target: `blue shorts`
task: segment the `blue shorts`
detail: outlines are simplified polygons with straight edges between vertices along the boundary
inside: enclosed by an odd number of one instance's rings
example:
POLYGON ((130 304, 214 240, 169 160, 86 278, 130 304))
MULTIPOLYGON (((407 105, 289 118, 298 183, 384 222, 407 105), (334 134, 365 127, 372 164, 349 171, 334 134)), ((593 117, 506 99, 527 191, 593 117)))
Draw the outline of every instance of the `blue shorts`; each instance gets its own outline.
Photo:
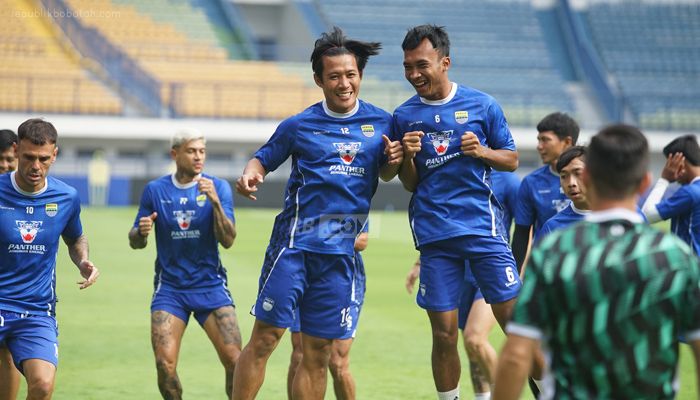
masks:
MULTIPOLYGON (((359 252, 355 252, 355 272, 353 286, 353 302, 356 309, 353 327, 355 328, 351 336, 354 338, 356 333, 362 306, 366 289, 366 278, 362 256, 359 252)), ((289 330, 294 333, 301 332, 301 325, 299 317, 299 311, 297 308, 294 312, 295 319, 289 330)))
POLYGON ((419 248, 421 261, 420 284, 417 296, 417 304, 428 311, 450 311, 458 308, 465 284, 465 268, 470 268, 486 302, 491 304, 505 302, 518 296, 522 283, 517 273, 511 250, 507 242, 501 237, 489 237, 466 235, 426 244, 419 248))
POLYGON ((483 295, 480 290, 472 273, 470 268, 468 268, 468 263, 466 263, 465 272, 465 285, 460 300, 458 312, 458 326, 460 329, 464 329, 466 325, 471 308, 473 303, 483 298, 483 295))
POLYGON ((28 315, 0 310, 0 342, 4 343, 12 355, 15 366, 22 373, 22 362, 29 359, 39 359, 49 362, 57 367, 58 363, 58 330, 55 318, 47 315, 28 315))
POLYGON ((355 304, 356 300, 354 286, 355 265, 353 256, 333 254, 321 254, 288 247, 270 247, 267 251, 259 283, 259 294, 252 313, 258 320, 278 327, 289 328, 293 326, 295 321, 295 309, 299 309, 300 332, 317 337, 329 339, 346 339, 353 336, 358 309, 355 304))
POLYGON ((158 311, 165 311, 188 323, 191 312, 199 324, 203 326, 210 313, 219 308, 226 306, 235 306, 232 298, 228 289, 222 285, 211 290, 200 292, 183 292, 172 288, 160 287, 153 295, 151 306, 151 313, 158 311))

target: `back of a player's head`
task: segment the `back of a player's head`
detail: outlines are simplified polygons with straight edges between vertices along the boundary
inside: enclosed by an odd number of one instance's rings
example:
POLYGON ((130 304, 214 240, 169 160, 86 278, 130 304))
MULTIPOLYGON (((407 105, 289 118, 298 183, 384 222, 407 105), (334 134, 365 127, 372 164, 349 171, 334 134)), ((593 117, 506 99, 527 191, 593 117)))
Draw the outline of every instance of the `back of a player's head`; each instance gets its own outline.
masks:
POLYGON ((18 128, 18 141, 27 140, 36 145, 56 144, 57 140, 57 132, 55 128, 51 123, 39 118, 25 120, 18 128))
POLYGON ((580 158, 585 164, 586 158, 586 147, 582 146, 572 146, 564 151, 559 157, 556 164, 556 169, 558 173, 559 173, 575 159, 580 158))
POLYGON ((696 135, 687 135, 676 138, 663 148, 663 154, 667 157, 676 153, 682 153, 686 160, 693 166, 700 166, 700 147, 695 136, 696 135))
POLYGON ((572 143, 574 146, 577 142, 580 130, 579 126, 575 120, 565 113, 555 112, 546 116, 538 123, 537 128, 538 133, 550 131, 554 132, 560 140, 564 140, 567 136, 572 138, 572 143))
POLYGON ((334 27, 332 31, 323 33, 320 38, 316 40, 310 60, 312 64, 312 69, 314 73, 319 79, 323 80, 323 57, 330 57, 349 54, 355 57, 359 73, 362 74, 365 67, 370 56, 378 54, 381 48, 381 44, 377 42, 364 42, 347 38, 339 27, 334 27))
POLYGON ((428 39, 441 57, 445 57, 450 55, 450 41, 444 26, 426 24, 422 25, 416 26, 408 30, 402 43, 402 47, 403 51, 416 49, 424 39, 428 39))
POLYGON ((12 130, 6 129, 2 129, 0 132, 0 152, 4 152, 11 148, 13 144, 16 144, 18 140, 16 134, 12 130))
POLYGON ((649 149, 647 140, 639 129, 629 125, 619 124, 609 126, 603 129, 592 138, 588 146, 586 168, 590 177, 590 182, 600 198, 616 200, 622 200, 637 192, 647 173, 649 165, 649 149))
POLYGON ((202 132, 197 129, 191 128, 186 128, 178 131, 172 136, 171 141, 171 148, 175 149, 191 141, 197 140, 201 140, 206 144, 206 140, 202 132))

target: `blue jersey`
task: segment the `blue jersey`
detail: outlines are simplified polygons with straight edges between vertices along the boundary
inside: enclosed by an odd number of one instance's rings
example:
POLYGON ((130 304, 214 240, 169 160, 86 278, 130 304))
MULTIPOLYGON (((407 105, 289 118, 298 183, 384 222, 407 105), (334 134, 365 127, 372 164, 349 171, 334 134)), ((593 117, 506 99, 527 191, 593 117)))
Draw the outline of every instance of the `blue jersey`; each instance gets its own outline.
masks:
POLYGON ((696 178, 692 183, 682 186, 670 197, 663 200, 656 206, 660 216, 663 219, 671 219, 671 231, 682 239, 693 249, 695 253, 700 255, 700 178, 696 178))
POLYGON ((0 254, 0 310, 39 315, 55 315, 55 268, 60 236, 72 241, 82 236, 79 198, 76 190, 59 180, 48 177, 43 189, 35 193, 24 192, 17 186, 14 173, 0 175, 0 254))
POLYGON ((544 237, 548 234, 554 231, 574 224, 584 219, 586 215, 590 213, 589 211, 584 211, 576 208, 572 202, 565 208, 556 214, 551 218, 545 222, 534 239, 538 240, 544 237))
POLYGON ((536 236, 544 223, 558 212, 564 209, 570 202, 561 188, 559 176, 551 170, 550 165, 545 165, 525 177, 521 184, 518 197, 518 202, 515 215, 515 224, 523 226, 533 226, 533 236, 536 236))
POLYGON ((354 239, 366 221, 371 199, 377 188, 380 166, 386 162, 382 134, 392 138, 390 114, 366 102, 358 100, 357 107, 347 114, 338 114, 329 110, 323 101, 313 105, 302 112, 283 121, 268 142, 257 151, 255 155, 267 172, 274 171, 291 155, 292 167, 286 189, 284 207, 281 213, 276 217, 270 243, 317 253, 354 255, 354 239))
POLYGON ((502 207, 495 198, 491 185, 491 167, 476 158, 464 156, 460 149, 462 135, 469 130, 479 138, 481 145, 496 149, 515 150, 514 142, 501 108, 492 97, 482 92, 453 83, 452 91, 446 99, 439 101, 428 101, 416 95, 397 108, 394 114, 395 132, 402 138, 405 133, 411 131, 424 131, 421 149, 414 159, 418 174, 418 183, 410 203, 409 218, 417 247, 425 244, 463 235, 492 236, 503 235, 502 219, 502 207))
MULTIPOLYGON (((167 175, 148 183, 144 189, 134 227, 137 228, 139 219, 157 212, 157 217, 154 221, 157 253, 154 284, 157 288, 163 284, 170 288, 182 290, 201 290, 224 284, 226 280, 226 272, 220 261, 217 241, 214 232, 214 220, 212 206, 206 195, 199 192, 197 181, 183 185, 177 182, 174 175, 167 175)), ((232 191, 229 184, 225 181, 209 175, 202 175, 213 181, 226 216, 234 222, 232 191)))
POLYGON ((518 199, 518 195, 520 184, 520 180, 516 174, 512 172, 498 171, 494 170, 491 175, 492 188, 495 196, 503 208, 503 215, 502 219, 504 227, 504 235, 507 241, 510 242, 510 233, 513 217, 515 215, 518 199))

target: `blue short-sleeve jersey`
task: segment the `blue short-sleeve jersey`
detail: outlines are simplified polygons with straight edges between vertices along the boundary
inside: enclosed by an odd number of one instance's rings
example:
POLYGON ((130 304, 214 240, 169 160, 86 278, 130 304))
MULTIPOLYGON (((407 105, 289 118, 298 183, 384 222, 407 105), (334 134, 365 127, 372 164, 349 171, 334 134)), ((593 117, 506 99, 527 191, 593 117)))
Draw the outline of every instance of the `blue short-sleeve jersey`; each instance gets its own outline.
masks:
POLYGON ((390 114, 366 102, 359 100, 354 110, 346 114, 337 114, 328 109, 324 102, 314 104, 302 112, 283 121, 268 142, 254 154, 268 172, 275 170, 288 158, 292 158, 291 173, 286 187, 284 208, 276 218, 270 243, 322 254, 354 254, 354 240, 367 219, 371 199, 377 188, 380 166, 385 163, 383 135, 393 138, 390 114))
MULTIPOLYGON (((199 192, 197 180, 187 184, 180 184, 173 175, 167 175, 147 183, 143 192, 138 212, 133 227, 137 229, 139 219, 157 212, 157 217, 154 222, 157 253, 154 283, 157 289, 161 284, 174 289, 196 291, 218 286, 226 282, 226 272, 220 261, 217 241, 214 232, 214 221, 212 205, 205 194, 199 192)), ((226 216, 234 222, 233 201, 232 192, 229 183, 213 176, 202 174, 213 181, 226 216)))
POLYGON ((566 208, 556 214, 548 220, 546 221, 537 234, 534 239, 539 240, 548 234, 554 231, 574 224, 585 219, 585 217, 589 212, 577 209, 571 202, 566 208))
POLYGON ((695 253, 700 255, 700 177, 687 185, 683 185, 670 197, 663 200, 656 206, 660 216, 663 219, 671 219, 671 231, 682 239, 693 249, 695 253))
POLYGON ((464 156, 460 149, 462 135, 471 130, 478 138, 482 145, 495 149, 515 150, 514 142, 501 108, 491 96, 473 89, 453 83, 451 94, 442 101, 429 101, 415 95, 396 109, 394 115, 395 130, 400 139, 408 131, 423 131, 422 146, 414 160, 418 174, 418 184, 411 200, 409 216, 417 246, 462 235, 495 236, 503 234, 502 217, 502 207, 495 197, 491 185, 491 167, 476 158, 464 156))
POLYGON ((516 208, 515 223, 522 226, 533 226, 533 236, 536 236, 544 223, 558 212, 564 209, 570 202, 561 188, 559 176, 551 170, 550 165, 545 165, 532 172, 524 178, 521 184, 518 197, 518 203, 516 208))
POLYGON ((515 172, 498 171, 494 170, 491 175, 492 188, 496 198, 502 206, 503 210, 503 215, 502 219, 504 227, 504 237, 510 242, 510 231, 518 200, 518 195, 520 184, 520 180, 515 172))
POLYGON ((60 180, 48 177, 43 189, 35 193, 28 193, 21 190, 15 180, 14 173, 0 175, 0 256, 0 310, 37 315, 55 315, 56 294, 55 289, 55 271, 59 240, 62 236, 70 241, 76 239, 83 235, 80 219, 80 203, 77 191, 60 180))

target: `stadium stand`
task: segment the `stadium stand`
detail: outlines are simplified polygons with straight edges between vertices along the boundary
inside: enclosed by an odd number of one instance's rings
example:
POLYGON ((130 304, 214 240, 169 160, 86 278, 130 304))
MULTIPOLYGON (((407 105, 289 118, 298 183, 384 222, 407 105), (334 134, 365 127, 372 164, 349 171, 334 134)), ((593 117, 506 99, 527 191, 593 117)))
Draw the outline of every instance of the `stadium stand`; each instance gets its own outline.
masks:
MULTIPOLYGON (((369 63, 365 74, 378 76, 382 81, 401 80, 403 76, 401 41, 408 27, 428 22, 448 27, 453 50, 451 54, 452 62, 450 77, 455 81, 486 92, 494 96, 503 106, 510 122, 516 125, 531 126, 548 113, 557 109, 574 113, 572 101, 564 90, 564 82, 548 52, 541 28, 530 1, 516 0, 487 0, 471 3, 454 0, 387 0, 379 2, 372 0, 360 0, 350 3, 339 0, 324 0, 318 2, 319 11, 330 24, 342 26, 349 35, 372 41, 379 41, 384 44, 382 53, 369 63)), ((372 88, 364 87, 364 97, 371 97, 372 88)))
POLYGON ((80 64, 81 60, 72 49, 61 44, 59 34, 51 28, 50 21, 42 11, 34 2, 23 0, 0 0, 0 15, 7 16, 0 25, 0 110, 61 113, 102 114, 122 114, 122 101, 80 64))
POLYGON ((700 102, 700 8, 699 2, 677 1, 651 2, 625 1, 597 1, 582 13, 590 30, 591 37, 609 72, 613 74, 628 106, 637 119, 640 126, 647 129, 698 130, 700 126, 700 116, 698 109, 700 102))
MULTIPOLYGON (((80 14, 85 24, 98 30, 110 41, 122 49, 149 73, 162 83, 160 93, 163 103, 168 105, 172 116, 261 118, 282 118, 301 110, 321 96, 315 88, 306 87, 301 79, 294 75, 286 74, 275 63, 254 61, 230 60, 225 44, 213 32, 194 35, 195 29, 179 30, 189 24, 188 19, 192 19, 195 26, 206 19, 203 11, 186 1, 171 2, 157 1, 147 3, 123 0, 118 1, 102 0, 70 0, 66 2, 73 10, 92 10, 80 14), (166 12, 160 13, 169 4, 177 4, 166 12), (99 18, 107 13, 113 18, 99 18), (185 21, 175 25, 176 20, 185 21), (151 14, 159 16, 157 21, 151 14)), ((202 4, 197 0, 191 0, 193 4, 202 4)))

